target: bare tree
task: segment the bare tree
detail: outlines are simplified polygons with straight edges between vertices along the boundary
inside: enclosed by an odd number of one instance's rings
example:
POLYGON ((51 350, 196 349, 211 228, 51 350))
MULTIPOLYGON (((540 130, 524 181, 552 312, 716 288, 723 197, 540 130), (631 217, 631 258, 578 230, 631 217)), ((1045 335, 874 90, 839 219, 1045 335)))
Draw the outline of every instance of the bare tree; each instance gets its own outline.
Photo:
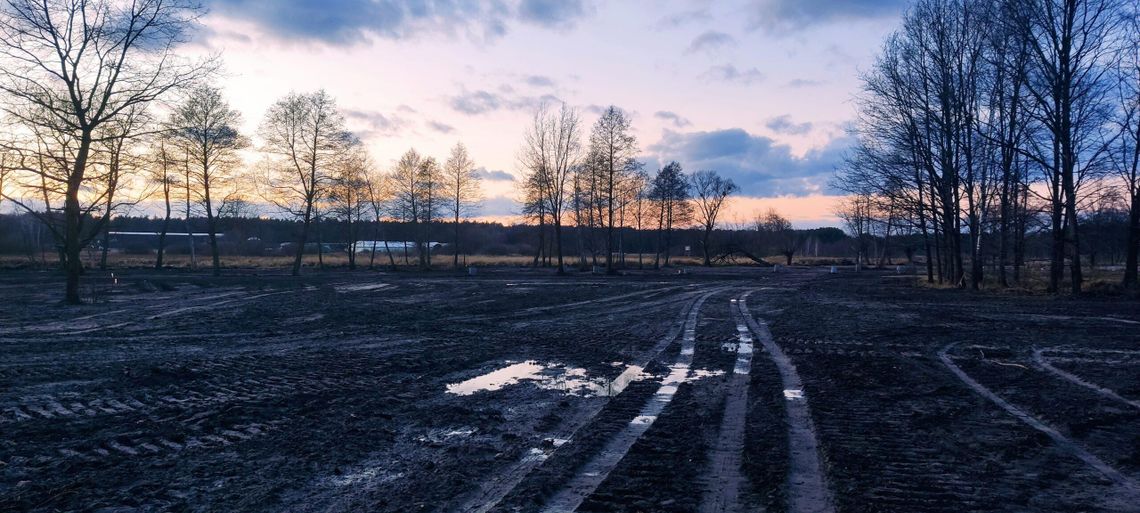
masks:
POLYGON ((1123 182, 1129 207, 1127 244, 1123 285, 1132 289, 1140 286, 1138 267, 1140 259, 1140 3, 1133 2, 1131 9, 1124 11, 1125 20, 1123 43, 1120 47, 1120 55, 1117 60, 1120 64, 1119 76, 1117 124, 1119 128, 1118 142, 1112 152, 1115 170, 1123 182))
POLYGON ((435 222, 444 202, 444 191, 440 168, 434 158, 421 156, 413 149, 408 151, 399 159, 390 176, 390 181, 392 196, 389 206, 392 216, 409 224, 412 230, 420 267, 425 270, 430 269, 430 242, 431 223, 435 222))
POLYGON ((133 135, 143 130, 139 127, 147 124, 149 120, 141 108, 134 108, 125 116, 105 125, 109 132, 100 138, 100 148, 92 152, 93 159, 92 163, 104 168, 104 183, 102 215, 105 220, 102 224, 103 228, 103 238, 101 246, 99 268, 106 270, 110 241, 110 229, 113 216, 136 205, 149 194, 147 183, 135 183, 135 176, 142 166, 141 157, 135 153, 133 135))
POLYGON ((670 249, 672 242, 672 233, 675 226, 688 224, 692 220, 693 210, 690 201, 690 195, 691 185, 683 173, 682 166, 675 160, 660 169, 654 178, 649 195, 651 200, 656 203, 657 223, 657 238, 654 268, 660 267, 661 254, 664 253, 664 265, 668 267, 670 260, 670 249))
POLYGON ((420 230, 417 231, 417 246, 421 268, 425 270, 431 270, 431 254, 432 250, 431 241, 432 224, 437 221, 446 202, 445 190, 441 167, 433 157, 427 157, 422 159, 416 175, 419 182, 419 190, 421 194, 418 217, 420 230))
MULTIPOLYGON (((367 200, 373 216, 374 228, 370 252, 369 269, 374 268, 377 247, 376 242, 383 236, 382 223, 386 213, 390 212, 389 203, 393 197, 390 177, 376 169, 371 168, 367 171, 365 184, 367 196, 367 200)), ((396 264, 386 237, 384 243, 384 249, 388 256, 390 268, 396 270, 396 264)))
POLYGON ((758 219, 758 227, 770 237, 778 253, 785 257, 786 265, 791 266, 795 254, 799 252, 803 245, 803 237, 793 229, 792 223, 773 209, 770 209, 758 219))
POLYGON ((858 270, 864 261, 868 260, 868 243, 871 236, 871 226, 873 219, 874 200, 872 196, 866 193, 851 195, 840 202, 835 213, 843 221, 848 233, 852 237, 856 252, 856 269, 858 270))
POLYGON ((592 152, 597 156, 594 161, 599 178, 600 209, 604 209, 606 234, 605 255, 607 274, 616 274, 613 259, 614 246, 615 214, 619 206, 619 196, 625 175, 637 169, 639 165, 635 159, 639 150, 636 138, 631 132, 631 121, 624 111, 614 106, 609 106, 593 127, 590 142, 592 152))
POLYGON ((1113 44, 1123 19, 1120 0, 1030 0, 1018 13, 1018 20, 1029 47, 1031 58, 1026 86, 1029 99, 1027 113, 1041 128, 1042 136, 1029 139, 1030 145, 1023 153, 1045 172, 1049 188, 1053 245, 1050 278, 1050 291, 1059 291, 1064 269, 1065 253, 1069 253, 1071 290, 1075 294, 1080 293, 1082 285, 1078 210, 1080 189, 1097 173, 1107 155, 1104 132, 1110 111, 1113 44))
POLYGON ((711 235, 716 226, 718 217, 728 197, 737 191, 738 187, 729 179, 720 176, 713 170, 702 170, 694 173, 691 178, 696 215, 696 219, 703 229, 702 246, 705 266, 711 266, 711 235))
POLYGON ((519 159, 523 167, 529 171, 527 180, 536 190, 529 196, 542 204, 530 209, 539 214, 541 226, 548 214, 554 230, 554 241, 559 275, 564 273, 562 224, 564 220, 567 201, 572 201, 574 175, 581 154, 580 135, 580 121, 577 111, 564 103, 556 114, 549 110, 546 104, 541 105, 534 115, 532 124, 528 129, 519 159))
POLYGON ((173 136, 185 152, 187 180, 187 222, 189 222, 189 207, 191 196, 202 207, 207 219, 207 235, 210 244, 214 276, 220 275, 221 267, 218 243, 218 217, 232 191, 229 187, 240 164, 239 151, 249 145, 248 139, 239 133, 238 128, 241 122, 241 114, 228 105, 219 88, 203 85, 194 88, 186 99, 175 109, 170 121, 173 136))
MULTIPOLYGON (((63 194, 62 252, 67 276, 65 301, 72 304, 80 303, 79 282, 83 267, 79 257, 93 227, 86 225, 80 198, 81 191, 92 184, 87 174, 91 154, 104 125, 125 115, 130 109, 142 107, 213 69, 213 61, 189 63, 177 58, 174 51, 201 11, 194 2, 177 0, 141 0, 127 3, 111 0, 66 1, 58 0, 7 0, 0 11, 0 91, 4 92, 0 108, 24 133, 54 132, 70 151, 58 153, 51 169, 30 166, 25 172, 37 173, 63 194)), ((23 148, 35 154, 35 146, 23 148)))
POLYGON ((361 225, 369 214, 369 199, 368 180, 371 164, 367 153, 359 141, 353 141, 335 167, 334 175, 328 193, 328 211, 334 218, 342 220, 346 224, 349 241, 348 256, 350 269, 355 271, 361 225))
POLYGON ((163 222, 160 229, 155 262, 155 270, 162 269, 166 245, 166 241, 170 226, 173 211, 172 204, 173 191, 177 184, 178 179, 176 173, 178 162, 168 134, 160 134, 152 140, 150 151, 148 180, 163 199, 163 222))
POLYGON ((336 167, 353 138, 344 128, 344 119, 337 108, 334 100, 324 89, 311 93, 291 93, 271 105, 258 131, 264 143, 262 150, 269 158, 268 199, 284 212, 299 218, 301 225, 292 267, 292 275, 300 275, 303 254, 315 216, 316 202, 325 196, 333 180, 336 167))
POLYGON ((443 168, 442 178, 448 197, 445 210, 453 216, 454 228, 453 250, 454 248, 453 264, 454 268, 459 268, 460 242, 460 225, 461 219, 470 216, 477 210, 482 198, 480 183, 480 176, 474 172, 474 162, 469 155, 467 149, 462 143, 458 143, 452 150, 443 168))

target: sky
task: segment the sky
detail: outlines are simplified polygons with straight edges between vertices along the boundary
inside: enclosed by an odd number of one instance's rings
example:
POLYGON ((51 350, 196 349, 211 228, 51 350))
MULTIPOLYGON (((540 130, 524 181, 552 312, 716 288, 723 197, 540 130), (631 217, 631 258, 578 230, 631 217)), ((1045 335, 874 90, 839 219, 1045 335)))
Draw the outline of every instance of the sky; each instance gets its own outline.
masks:
POLYGON ((827 185, 851 142, 844 129, 853 119, 860 70, 868 68, 884 38, 897 24, 906 3, 899 0, 747 0, 718 2, 695 0, 207 0, 208 11, 191 51, 220 53, 226 66, 217 81, 233 106, 242 112, 245 132, 253 134, 270 103, 291 91, 325 89, 337 99, 351 129, 361 136, 378 165, 389 166, 408 148, 442 159, 457 142, 464 142, 484 177, 485 200, 481 213, 484 218, 511 220, 518 211, 515 186, 522 173, 517 157, 528 120, 537 104, 564 102, 579 109, 588 128, 605 106, 614 105, 630 114, 641 157, 650 173, 674 159, 688 171, 711 169, 736 181, 742 192, 730 202, 725 223, 749 223, 762 209, 775 208, 800 228, 839 224, 832 211, 838 194, 827 185))

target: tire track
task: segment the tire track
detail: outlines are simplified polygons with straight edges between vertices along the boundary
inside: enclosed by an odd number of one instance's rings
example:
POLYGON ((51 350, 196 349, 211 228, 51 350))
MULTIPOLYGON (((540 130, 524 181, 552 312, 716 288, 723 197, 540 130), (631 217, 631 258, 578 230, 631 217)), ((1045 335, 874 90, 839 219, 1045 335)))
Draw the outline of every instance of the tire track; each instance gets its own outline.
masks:
POLYGON ((948 352, 956 346, 956 342, 943 347, 939 352, 939 357, 945 366, 962 382, 978 394, 987 399, 1020 421, 1051 438, 1057 447, 1070 453, 1092 468, 1096 470, 1115 485, 1117 494, 1121 496, 1121 503, 1140 504, 1140 485, 1116 469, 1034 416, 1010 403, 971 377, 953 362, 948 352))
POLYGON ((146 435, 142 436, 113 436, 94 443, 88 443, 81 446, 63 447, 56 449, 58 457, 43 455, 32 459, 37 464, 52 464, 58 459, 74 459, 89 462, 100 462, 116 459, 134 459, 175 454, 198 449, 218 449, 227 447, 265 435, 270 431, 277 428, 283 422, 274 421, 266 423, 246 423, 229 425, 213 429, 209 433, 190 436, 179 441, 171 440, 171 436, 146 435))
POLYGON ((587 497, 591 495, 608 476, 638 439, 643 435, 672 400, 681 384, 688 379, 695 349, 697 322, 701 308, 706 300, 718 291, 713 291, 701 296, 689 311, 684 324, 681 348, 668 376, 664 379, 656 392, 643 406, 638 415, 609 441, 593 459, 583 465, 571 480, 547 502, 542 511, 549 513, 566 513, 575 511, 587 497))
POLYGON ((1049 363, 1043 353, 1050 350, 1051 348, 1044 349, 1035 349, 1033 355, 1035 361, 1039 367, 1077 385, 1090 389, 1100 395, 1127 405, 1140 409, 1140 401, 1128 399, 1120 395, 1114 391, 1091 382, 1073 374, 1057 368, 1049 363))
POLYGON ((788 426, 789 451, 790 455, 787 497, 789 513, 831 513, 835 511, 834 502, 829 489, 819 452, 817 439, 808 404, 808 398, 804 395, 802 382, 794 365, 772 338, 766 324, 758 323, 747 308, 746 302, 742 300, 738 305, 743 320, 762 345, 778 368, 787 401, 785 410, 788 426))
MULTIPOLYGON (((488 481, 481 484, 479 490, 461 506, 454 511, 458 513, 485 513, 492 510, 536 468, 544 462, 558 449, 557 445, 546 448, 534 448, 527 452, 522 458, 511 465, 507 470, 488 481)), ((680 336, 687 325, 687 321, 708 297, 722 290, 717 288, 689 301, 680 314, 680 319, 666 335, 660 339, 654 347, 644 353, 640 359, 632 364, 643 369, 659 357, 661 353, 680 336)), ((605 407, 606 402, 597 402, 571 423, 566 432, 553 437, 563 439, 571 444, 576 431, 586 425, 605 407)))
POLYGON ((700 507, 701 513, 734 513, 742 511, 739 497, 746 480, 742 472, 743 454, 752 358, 754 350, 752 333, 747 326, 741 313, 746 308, 745 301, 752 292, 747 292, 730 302, 738 308, 731 308, 737 331, 737 358, 732 376, 729 380, 723 415, 717 442, 710 456, 710 469, 706 481, 707 489, 700 507))

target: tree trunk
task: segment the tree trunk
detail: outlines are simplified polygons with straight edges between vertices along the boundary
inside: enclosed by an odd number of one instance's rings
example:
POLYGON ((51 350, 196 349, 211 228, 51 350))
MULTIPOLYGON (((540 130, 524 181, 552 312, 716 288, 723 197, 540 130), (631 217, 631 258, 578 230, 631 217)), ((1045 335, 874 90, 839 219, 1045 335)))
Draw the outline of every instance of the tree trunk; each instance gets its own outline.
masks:
POLYGON ((707 228, 704 233, 702 246, 703 252, 703 265, 706 267, 711 267, 710 249, 709 245, 711 236, 712 228, 707 228))
POLYGON ((1138 255, 1140 255, 1140 190, 1136 193, 1132 195, 1130 208, 1128 244, 1126 251, 1125 270, 1123 281, 1124 286, 1130 288, 1136 288, 1138 284, 1138 255))
POLYGON ((81 135, 81 140, 71 174, 67 182, 65 201, 65 228, 63 250, 65 258, 66 281, 65 292, 65 302, 74 305, 80 304, 79 281, 83 268, 80 259, 80 234, 82 222, 82 215, 78 197, 83 181, 87 158, 89 154, 92 137, 90 131, 83 131, 81 135))
POLYGON ((159 235, 158 246, 156 258, 155 269, 158 270, 162 269, 164 253, 167 235, 171 219, 172 209, 170 198, 170 191, 169 186, 165 182, 166 178, 164 175, 164 190, 165 212, 164 220, 159 235))
POLYGON ((295 253, 291 274, 293 276, 299 276, 301 271, 301 267, 304 249, 307 239, 311 220, 312 210, 312 202, 307 202, 306 208, 302 220, 302 229, 299 241, 295 253))
POLYGON ((561 275, 565 275, 563 256, 563 241, 562 228, 560 219, 561 215, 554 218, 554 242, 556 249, 557 274, 561 275))
POLYGON ((453 267, 457 269, 459 268, 459 236, 460 232, 459 223, 459 204, 457 200, 456 207, 455 224, 454 228, 453 267))

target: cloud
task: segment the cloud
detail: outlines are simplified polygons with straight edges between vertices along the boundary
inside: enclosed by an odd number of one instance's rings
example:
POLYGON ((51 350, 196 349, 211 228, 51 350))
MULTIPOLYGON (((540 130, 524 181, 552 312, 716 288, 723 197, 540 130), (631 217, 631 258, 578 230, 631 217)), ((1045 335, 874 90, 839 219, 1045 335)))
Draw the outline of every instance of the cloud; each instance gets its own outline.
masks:
POLYGON ((479 91, 465 92, 450 99, 450 106, 455 110, 466 114, 473 115, 499 110, 503 102, 499 95, 482 90, 479 91))
POLYGON ((517 200, 504 196, 495 196, 484 199, 481 204, 480 215, 489 217, 508 216, 514 216, 519 214, 522 210, 521 205, 517 200))
POLYGON ((372 0, 205 0, 213 13, 228 18, 251 22, 267 31, 270 35, 288 40, 315 41, 335 45, 349 45, 367 42, 372 37, 391 39, 406 39, 425 34, 464 35, 477 41, 492 41, 506 34, 508 25, 515 20, 551 28, 571 27, 591 11, 582 0, 497 0, 473 1, 372 0))
POLYGON ((393 114, 386 114, 373 110, 343 109, 345 117, 351 126, 362 127, 353 130, 361 138, 398 136, 410 124, 409 120, 399 115, 393 114))
POLYGON ((712 20, 712 16, 707 7, 674 13, 663 17, 657 21, 656 27, 660 29, 667 29, 676 28, 693 23, 712 20))
POLYGON ((555 82, 550 77, 539 75, 530 75, 525 77, 524 81, 528 84, 535 87, 555 87, 555 82))
POLYGON ((542 103, 560 103, 560 99, 554 95, 546 94, 538 96, 520 95, 514 93, 513 89, 508 86, 499 87, 500 93, 490 92, 486 90, 464 91, 457 95, 448 98, 448 104, 455 110, 466 115, 478 115, 501 110, 526 110, 535 108, 542 103))
POLYGON ((676 128, 682 128, 691 124, 689 120, 671 111, 658 111, 654 113, 654 117, 671 122, 676 128))
POLYGON ((789 80, 786 84, 787 87, 796 88, 798 89, 801 88, 813 87, 822 85, 826 82, 815 80, 799 78, 789 80))
POLYGON ((764 125, 774 132, 781 134, 792 135, 800 135, 808 133, 812 129, 813 125, 809 122, 797 123, 792 122, 790 115, 785 114, 768 120, 764 125))
POLYGON ((711 169, 731 179, 741 187, 743 195, 762 197, 791 195, 800 196, 830 192, 827 183, 843 160, 843 155, 854 142, 846 137, 833 139, 824 147, 810 151, 801 158, 793 155, 789 146, 777 143, 771 138, 751 134, 740 128, 682 133, 665 129, 660 141, 648 148, 652 155, 647 161, 667 162, 676 159, 689 171, 711 169))
POLYGON ((445 134, 451 133, 456 129, 452 126, 434 120, 427 122, 427 126, 433 130, 445 134))
POLYGON ((741 70, 730 64, 711 67, 699 76, 707 80, 738 83, 746 85, 761 81, 765 78, 764 74, 754 67, 743 70, 741 70))
POLYGON ((709 30, 696 37, 690 44, 685 53, 706 52, 713 52, 727 46, 732 46, 736 44, 736 39, 727 33, 709 30))
POLYGON ((481 167, 474 170, 473 173, 482 179, 490 181, 503 181, 512 182, 517 179, 511 174, 507 172, 499 170, 490 170, 481 167))
POLYGON ((849 20, 874 19, 900 15, 908 4, 908 0, 753 0, 750 9, 749 29, 758 29, 773 33, 786 33, 816 25, 849 20))
POLYGON ((519 18, 523 21, 551 28, 570 28, 581 18, 585 17, 590 9, 583 0, 523 0, 519 6, 519 18))
POLYGON ((585 111, 591 114, 599 116, 605 112, 609 107, 608 105, 590 104, 583 107, 585 111))

